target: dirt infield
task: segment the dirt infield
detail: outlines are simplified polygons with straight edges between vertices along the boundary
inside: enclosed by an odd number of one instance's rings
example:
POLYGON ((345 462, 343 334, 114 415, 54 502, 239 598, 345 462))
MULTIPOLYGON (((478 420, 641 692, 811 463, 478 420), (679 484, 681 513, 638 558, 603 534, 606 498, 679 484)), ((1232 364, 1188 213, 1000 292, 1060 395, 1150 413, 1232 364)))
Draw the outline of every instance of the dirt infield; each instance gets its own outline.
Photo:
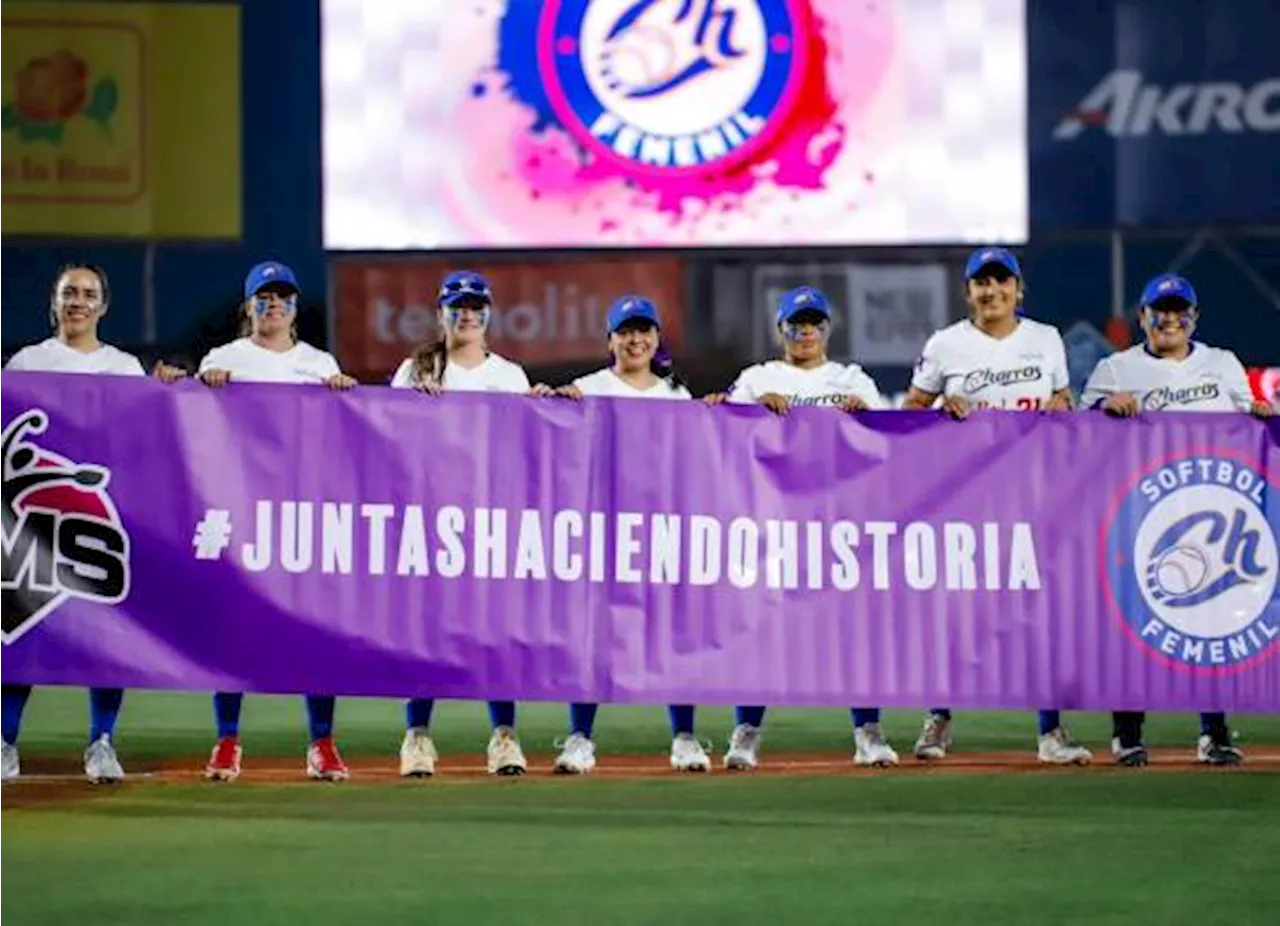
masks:
MULTIPOLYGON (((1117 767, 1104 755, 1088 767, 1065 767, 1040 764, 1032 751, 957 753, 940 762, 922 763, 907 755, 896 769, 855 768, 846 752, 782 752, 765 754, 761 767, 753 772, 726 772, 718 768, 708 778, 753 776, 836 777, 915 775, 1142 774, 1197 771, 1207 774, 1280 773, 1280 747, 1250 751, 1244 765, 1226 768, 1197 764, 1190 749, 1152 749, 1150 765, 1143 769, 1117 767)), ((130 790, 150 784, 196 784, 202 782, 203 757, 188 757, 130 764, 128 779, 119 786, 93 786, 85 780, 76 760, 25 759, 22 778, 5 783, 1 805, 5 811, 55 802, 101 798, 123 789, 130 790)), ((360 757, 350 762, 352 782, 404 787, 429 787, 433 783, 489 782, 508 783, 522 779, 492 778, 473 756, 458 756, 442 760, 433 779, 401 780, 393 757, 360 757)), ((318 786, 305 777, 303 756, 291 757, 247 757, 242 776, 232 785, 209 783, 209 787, 277 786, 293 784, 318 786)), ((669 767, 664 756, 604 756, 587 780, 606 781, 650 779, 680 776, 669 767)), ((567 778, 552 774, 553 753, 529 753, 530 769, 523 779, 567 778)))

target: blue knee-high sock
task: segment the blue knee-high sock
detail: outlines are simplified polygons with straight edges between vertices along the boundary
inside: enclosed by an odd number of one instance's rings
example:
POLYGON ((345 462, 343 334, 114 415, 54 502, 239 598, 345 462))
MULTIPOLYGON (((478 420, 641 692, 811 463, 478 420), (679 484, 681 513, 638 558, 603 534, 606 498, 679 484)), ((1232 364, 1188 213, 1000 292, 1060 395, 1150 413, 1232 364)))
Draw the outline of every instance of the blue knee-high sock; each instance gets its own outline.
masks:
POLYGON ((33 687, 29 685, 13 685, 5 684, 0 691, 0 705, 2 705, 2 733, 4 742, 16 746, 20 732, 21 722, 25 707, 33 687))
POLYGON ((1060 727, 1060 711, 1056 710, 1040 710, 1038 713, 1038 727, 1040 736, 1047 734, 1060 727))
POLYGON ((669 718, 673 737, 683 734, 693 735, 695 727, 695 706, 691 705, 668 705, 669 718))
POLYGON ((860 728, 867 724, 878 724, 880 721, 881 712, 879 708, 852 708, 851 713, 853 724, 855 728, 860 728))
POLYGON ((764 706, 739 706, 735 708, 736 724, 741 725, 745 724, 756 727, 762 726, 766 710, 764 706))
POLYGON ((516 721, 516 704, 512 701, 489 701, 488 708, 492 728, 506 727, 514 728, 516 721))
POLYGON ((220 739, 238 737, 243 695, 242 693, 220 693, 213 695, 213 701, 217 730, 217 734, 220 739))
POLYGON ((429 728, 434 706, 434 699, 424 698, 415 698, 406 702, 406 729, 420 728, 425 729, 429 728))
POLYGON ((112 738, 122 705, 124 690, 116 688, 91 688, 90 693, 90 728, 89 739, 92 743, 104 735, 112 738))
POLYGON ((310 740, 314 741, 331 737, 333 732, 336 698, 331 696, 322 696, 308 695, 306 699, 310 740))
POLYGON ((595 717, 599 704, 589 703, 575 703, 570 706, 570 719, 571 733, 579 734, 588 738, 592 738, 595 717))
POLYGON ((952 713, 950 708, 939 708, 935 707, 930 709, 930 713, 938 716, 945 721, 950 721, 952 718, 952 713))
POLYGON ((1217 738, 1225 738, 1227 731, 1226 713, 1222 712, 1206 712, 1200 714, 1201 734, 1217 738))

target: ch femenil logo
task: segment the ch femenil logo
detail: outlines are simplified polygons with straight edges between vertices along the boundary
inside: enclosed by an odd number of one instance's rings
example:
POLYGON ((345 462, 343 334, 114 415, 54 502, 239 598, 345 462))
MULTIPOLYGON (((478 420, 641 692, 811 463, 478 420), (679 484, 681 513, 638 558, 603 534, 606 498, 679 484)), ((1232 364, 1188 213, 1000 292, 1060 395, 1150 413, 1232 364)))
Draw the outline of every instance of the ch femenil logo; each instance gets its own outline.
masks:
POLYGON ((1280 639, 1280 595, 1277 590, 1277 537, 1280 533, 1275 502, 1268 502, 1270 487, 1263 472, 1249 463, 1212 454, 1185 458, 1161 465, 1143 477, 1121 502, 1106 529, 1105 572, 1112 601, 1139 641, 1154 655, 1180 662, 1194 669, 1219 670, 1242 666, 1266 655, 1280 639))
POLYGON ((553 0, 543 7, 540 35, 540 71, 552 103, 566 126, 590 149, 636 171, 669 174, 720 169, 750 154, 787 115, 800 82, 804 39, 787 0, 553 0))

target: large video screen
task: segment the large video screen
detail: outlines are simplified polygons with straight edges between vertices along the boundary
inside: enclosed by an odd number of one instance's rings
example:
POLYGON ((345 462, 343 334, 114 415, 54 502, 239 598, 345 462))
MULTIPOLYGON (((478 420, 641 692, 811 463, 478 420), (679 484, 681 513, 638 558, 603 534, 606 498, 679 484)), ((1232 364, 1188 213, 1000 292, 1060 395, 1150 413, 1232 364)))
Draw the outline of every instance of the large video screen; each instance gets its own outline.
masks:
POLYGON ((899 244, 1025 240, 1027 228, 1026 65, 1023 0, 323 0, 324 233, 326 247, 337 250, 899 244))

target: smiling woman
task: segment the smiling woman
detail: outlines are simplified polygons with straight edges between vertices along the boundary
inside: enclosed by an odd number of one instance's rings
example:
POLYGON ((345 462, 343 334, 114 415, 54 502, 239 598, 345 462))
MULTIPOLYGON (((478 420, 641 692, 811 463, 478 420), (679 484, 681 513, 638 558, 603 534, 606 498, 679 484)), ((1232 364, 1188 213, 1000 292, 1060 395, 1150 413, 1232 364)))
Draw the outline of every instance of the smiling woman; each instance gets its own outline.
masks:
MULTIPOLYGON (((984 247, 972 252, 965 265, 965 296, 971 311, 970 317, 931 335, 917 364, 904 409, 930 409, 940 400, 943 410, 957 420, 965 420, 973 409, 999 409, 1019 411, 1062 411, 1072 409, 1064 344, 1057 328, 1022 317, 1021 307, 1025 294, 1023 274, 1016 256, 1002 247, 984 247)), ((1092 758, 1090 751, 1071 742, 1055 708, 1039 711, 1038 760, 1050 764, 1087 764, 1092 758)), ((952 743, 952 720, 950 708, 931 708, 913 750, 921 760, 940 760, 946 756, 952 743)))
MULTIPOLYGON (((54 336, 19 351, 5 368, 12 371, 146 376, 139 359, 99 340, 98 328, 110 305, 110 285, 105 270, 91 263, 66 264, 55 279, 49 305, 50 321, 55 331, 54 336)), ((90 690, 91 717, 89 745, 84 754, 84 772, 95 783, 117 781, 125 776, 112 741, 123 698, 123 690, 116 688, 94 688, 90 690)), ((0 772, 5 780, 16 778, 21 774, 17 743, 24 710, 33 687, 29 685, 3 685, 3 742, 0 772)), ((185 376, 185 371, 159 362, 154 373, 167 383, 185 376)), ((9 466, 19 458, 6 458, 6 499, 12 487, 9 466)), ((6 525, 6 562, 10 551, 8 529, 6 525)), ((43 418, 32 430, 37 433, 44 429, 43 418)), ((6 585, 6 609, 8 613, 10 588, 6 585)), ((6 436, 6 457, 10 441, 6 436)))
MULTIPOLYGON (((297 339, 297 302, 300 288, 291 267, 269 260, 252 267, 245 280, 242 312, 244 337, 210 351, 200 363, 199 379, 211 388, 222 388, 233 378, 238 381, 301 384, 322 384, 335 391, 354 388, 356 380, 342 372, 333 356, 297 339)), ((350 774, 338 752, 332 736, 336 699, 326 695, 308 695, 306 699, 311 740, 306 757, 306 773, 313 779, 343 781, 350 774)), ((221 692, 213 695, 218 738, 204 773, 209 780, 231 781, 240 775, 242 753, 238 736, 243 694, 236 692, 221 692)))
MULTIPOLYGON (((398 368, 391 382, 392 388, 412 388, 431 397, 449 391, 483 391, 524 394, 531 390, 525 369, 488 349, 487 334, 493 315, 493 293, 489 280, 478 272, 462 270, 449 273, 441 282, 437 295, 438 336, 421 344, 398 368)), ((429 732, 436 700, 420 697, 406 701, 406 730, 400 752, 400 776, 422 778, 434 776, 438 752, 429 732)), ((514 701, 496 700, 488 702, 492 731, 487 748, 487 769, 490 774, 505 776, 523 775, 527 769, 527 761, 516 733, 517 706, 514 701)))
MULTIPOLYGON (((691 400, 692 395, 672 366, 671 361, 662 343, 661 322, 657 306, 649 299, 629 293, 617 299, 610 307, 607 318, 608 346, 612 362, 608 366, 555 391, 558 395, 577 400, 590 396, 601 396, 665 400, 691 400)), ((557 774, 586 774, 594 770, 597 763, 593 731, 598 704, 581 702, 570 705, 570 734, 553 764, 557 774)), ((712 765, 704 747, 695 737, 695 709, 693 705, 670 705, 668 710, 672 735, 670 763, 674 770, 684 772, 709 772, 712 765)), ((546 386, 540 386, 534 391, 544 395, 552 393, 546 386)))

